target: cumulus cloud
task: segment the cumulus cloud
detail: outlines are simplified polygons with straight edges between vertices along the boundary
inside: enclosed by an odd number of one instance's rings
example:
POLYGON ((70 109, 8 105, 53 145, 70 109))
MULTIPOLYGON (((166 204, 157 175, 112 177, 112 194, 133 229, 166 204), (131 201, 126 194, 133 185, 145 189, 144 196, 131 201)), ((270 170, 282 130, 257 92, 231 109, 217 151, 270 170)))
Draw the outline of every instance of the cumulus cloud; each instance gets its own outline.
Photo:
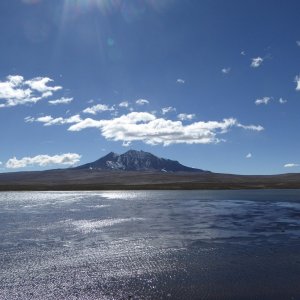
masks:
POLYGON ((109 120, 95 120, 88 118, 69 127, 68 131, 80 131, 87 128, 98 128, 106 139, 116 141, 121 141, 128 144, 134 141, 141 141, 147 144, 153 145, 157 145, 161 144, 165 146, 182 143, 191 144, 204 144, 217 143, 223 141, 219 136, 226 133, 233 127, 241 127, 245 129, 255 130, 259 131, 263 129, 262 127, 252 125, 246 126, 238 123, 236 119, 231 118, 220 121, 197 122, 187 125, 183 125, 181 121, 175 121, 159 118, 152 114, 147 112, 134 112, 109 120))
POLYGON ((58 125, 69 124, 78 123, 82 121, 82 120, 80 117, 80 115, 74 115, 68 118, 61 118, 63 117, 53 118, 52 116, 48 115, 46 116, 44 116, 36 118, 28 116, 29 117, 24 118, 25 122, 28 123, 36 122, 43 123, 45 127, 46 126, 58 125))
POLYGON ((223 74, 228 74, 231 70, 231 69, 229 66, 228 68, 224 68, 221 70, 223 74))
POLYGON ((62 97, 62 98, 54 100, 52 100, 48 101, 49 104, 54 105, 65 104, 69 104, 73 101, 73 97, 68 98, 62 97))
POLYGON ((96 128, 100 129, 102 126, 102 125, 101 121, 92 119, 91 118, 87 118, 81 121, 76 124, 75 124, 68 128, 69 131, 80 131, 84 129, 91 128, 96 128))
POLYGON ((138 99, 136 102, 136 104, 141 105, 149 104, 150 102, 148 100, 144 99, 138 99))
POLYGON ((119 107, 121 107, 128 108, 129 106, 129 102, 128 101, 124 101, 120 103, 119 102, 119 107))
POLYGON ((284 104, 288 101, 285 99, 281 98, 278 100, 280 104, 284 104))
POLYGON ((47 77, 37 77, 30 80, 25 81, 23 76, 18 75, 8 75, 5 81, 0 81, 0 108, 9 107, 31 103, 36 103, 42 99, 53 95, 53 93, 61 89, 61 86, 48 86, 47 84, 53 81, 53 80, 47 77))
POLYGON ((288 168, 299 167, 300 165, 296 163, 288 163, 283 166, 286 168, 288 168))
POLYGON ((3 164, 0 160, 0 166, 3 164))
POLYGON ((296 84, 296 91, 300 91, 300 75, 297 75, 294 80, 294 81, 296 84))
POLYGON ((161 110, 163 115, 164 115, 170 112, 176 112, 176 108, 170 106, 168 107, 161 108, 163 109, 161 110))
POLYGON ((300 41, 298 39, 296 42, 297 46, 299 46, 300 48, 300 41))
POLYGON ((73 165, 79 162, 81 158, 81 155, 74 153, 68 153, 64 154, 51 156, 47 155, 40 155, 33 157, 24 157, 20 159, 18 159, 14 157, 8 160, 5 167, 11 169, 24 168, 28 166, 33 166, 35 165, 44 167, 46 166, 55 164, 56 165, 73 165))
POLYGON ((181 113, 182 114, 178 114, 177 117, 178 119, 182 121, 185 120, 191 120, 195 118, 195 114, 191 114, 181 113))
POLYGON ((180 84, 184 84, 185 82, 186 81, 180 78, 179 78, 175 81, 180 84))
POLYGON ((257 68, 263 63, 264 59, 260 57, 255 57, 257 58, 252 58, 251 65, 251 67, 256 68, 257 68))
POLYGON ((246 52, 245 51, 241 51, 241 53, 240 54, 244 56, 246 55, 246 52))
POLYGON ((91 107, 89 107, 83 110, 83 113, 86 113, 95 115, 100 112, 110 111, 114 111, 116 109, 113 107, 109 107, 108 105, 104 104, 99 104, 95 105, 91 107))
POLYGON ((258 105, 264 104, 266 105, 271 101, 271 97, 265 97, 257 99, 256 98, 255 104, 258 105))
POLYGON ((48 93, 47 95, 53 94, 51 93, 59 90, 63 88, 60 86, 49 87, 47 84, 50 82, 53 82, 53 80, 47 77, 37 77, 30 80, 25 81, 26 86, 27 85, 33 90, 37 91, 41 93, 48 93))
POLYGON ((248 159, 252 158, 252 153, 248 153, 246 156, 247 160, 248 159))

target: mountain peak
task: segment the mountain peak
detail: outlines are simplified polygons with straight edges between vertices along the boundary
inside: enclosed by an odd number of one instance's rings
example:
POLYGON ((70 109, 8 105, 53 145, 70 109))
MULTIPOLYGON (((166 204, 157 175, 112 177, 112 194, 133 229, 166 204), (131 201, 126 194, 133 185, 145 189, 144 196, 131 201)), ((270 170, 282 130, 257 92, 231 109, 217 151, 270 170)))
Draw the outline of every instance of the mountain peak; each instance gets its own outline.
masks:
POLYGON ((134 154, 132 155, 148 154, 152 154, 151 153, 143 151, 144 150, 135 150, 131 149, 131 150, 126 151, 128 152, 123 153, 123 155, 132 154, 130 155, 134 154))
POLYGON ((105 156, 118 156, 120 155, 114 152, 110 152, 105 156))
POLYGON ((160 158, 148 152, 135 150, 128 150, 128 151, 120 155, 116 153, 112 152, 109 153, 105 156, 91 163, 86 164, 75 168, 78 169, 85 169, 108 170, 137 171, 150 171, 173 172, 204 172, 203 170, 191 168, 180 164, 178 161, 174 161, 169 159, 160 158))

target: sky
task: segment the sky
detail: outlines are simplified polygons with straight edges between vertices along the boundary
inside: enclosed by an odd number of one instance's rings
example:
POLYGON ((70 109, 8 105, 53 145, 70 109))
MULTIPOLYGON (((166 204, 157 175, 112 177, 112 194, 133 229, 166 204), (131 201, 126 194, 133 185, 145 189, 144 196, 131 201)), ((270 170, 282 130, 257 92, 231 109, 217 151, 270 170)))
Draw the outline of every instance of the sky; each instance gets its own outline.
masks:
POLYGON ((93 161, 111 152, 123 153, 131 149, 147 151, 161 157, 177 160, 185 165, 215 172, 242 174, 272 174, 300 172, 300 118, 300 2, 296 0, 226 0, 0 0, 0 172, 28 171, 70 167, 93 161))

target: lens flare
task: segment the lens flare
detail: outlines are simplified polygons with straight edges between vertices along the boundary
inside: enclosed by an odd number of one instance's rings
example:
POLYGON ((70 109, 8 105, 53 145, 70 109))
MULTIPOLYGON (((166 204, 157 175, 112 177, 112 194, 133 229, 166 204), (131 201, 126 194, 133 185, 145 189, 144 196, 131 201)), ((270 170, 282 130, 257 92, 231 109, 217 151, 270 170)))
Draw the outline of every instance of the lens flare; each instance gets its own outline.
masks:
MULTIPOLYGON (((134 14, 142 14, 147 7, 151 8, 157 11, 164 9, 168 4, 175 0, 64 0, 64 8, 69 12, 78 14, 96 10, 97 8, 102 14, 106 15, 111 13, 117 11, 125 12, 125 16, 129 17, 128 16, 128 11, 134 14)), ((39 1, 37 0, 22 0, 25 1, 39 1)))
POLYGON ((64 5, 66 10, 71 13, 77 13, 75 14, 85 13, 91 11, 98 10, 103 14, 105 15, 119 9, 122 2, 122 0, 65 0, 65 4, 64 5))
POLYGON ((41 0, 22 0, 23 3, 28 4, 30 5, 39 3, 41 0))
MULTIPOLYGON (((59 25, 59 34, 55 46, 55 53, 59 53, 66 37, 72 32, 73 35, 76 31, 76 39, 83 45, 94 50, 96 49, 100 60, 104 60, 117 61, 121 59, 123 54, 118 40, 114 34, 111 19, 116 20, 116 18, 123 19, 125 23, 132 24, 139 21, 142 21, 147 12, 154 11, 159 13, 166 8, 175 0, 61 0, 58 11, 59 25)), ((25 1, 45 1, 43 0, 22 0, 25 1)))

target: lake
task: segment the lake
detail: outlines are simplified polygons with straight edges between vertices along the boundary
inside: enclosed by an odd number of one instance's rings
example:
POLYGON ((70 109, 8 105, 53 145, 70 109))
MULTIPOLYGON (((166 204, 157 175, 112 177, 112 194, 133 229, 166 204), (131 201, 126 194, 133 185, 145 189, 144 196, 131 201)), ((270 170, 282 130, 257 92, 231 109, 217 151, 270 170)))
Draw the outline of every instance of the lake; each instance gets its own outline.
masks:
POLYGON ((300 299, 300 190, 248 190, 244 191, 121 191, 87 192, 10 192, 0 193, 0 299, 170 299, 300 299))

